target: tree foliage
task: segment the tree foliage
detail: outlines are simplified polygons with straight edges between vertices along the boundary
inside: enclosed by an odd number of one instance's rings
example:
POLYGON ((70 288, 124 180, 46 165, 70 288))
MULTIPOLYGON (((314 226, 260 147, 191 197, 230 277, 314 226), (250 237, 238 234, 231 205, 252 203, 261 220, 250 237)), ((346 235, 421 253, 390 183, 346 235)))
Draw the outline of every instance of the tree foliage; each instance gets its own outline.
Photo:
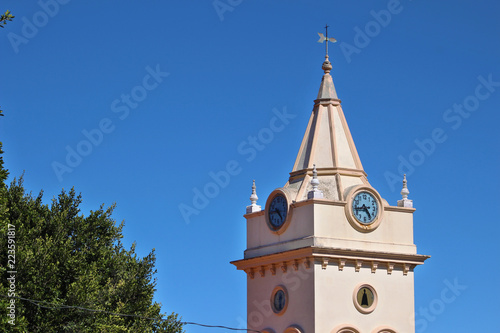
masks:
POLYGON ((7 22, 8 21, 12 21, 12 20, 15 16, 12 15, 8 9, 5 13, 0 15, 0 26, 2 29, 7 22))
POLYGON ((142 259, 135 252, 135 244, 127 251, 121 242, 123 223, 117 225, 111 217, 114 206, 107 208, 102 206, 85 217, 80 211, 81 195, 77 195, 74 189, 64 191, 48 205, 42 203, 43 192, 35 196, 25 191, 22 177, 12 182, 9 187, 4 184, 7 176, 0 158, 0 242, 1 280, 0 295, 7 295, 8 290, 7 255, 7 228, 9 224, 15 227, 15 296, 48 302, 37 304, 16 298, 16 317, 14 326, 9 323, 5 310, 10 299, 0 296, 0 307, 3 313, 0 318, 0 332, 158 332, 181 333, 183 325, 173 313, 163 320, 160 305, 152 300, 155 289, 155 257, 154 250, 142 259), (149 318, 123 317, 101 312, 91 312, 73 308, 58 308, 61 304, 149 318))

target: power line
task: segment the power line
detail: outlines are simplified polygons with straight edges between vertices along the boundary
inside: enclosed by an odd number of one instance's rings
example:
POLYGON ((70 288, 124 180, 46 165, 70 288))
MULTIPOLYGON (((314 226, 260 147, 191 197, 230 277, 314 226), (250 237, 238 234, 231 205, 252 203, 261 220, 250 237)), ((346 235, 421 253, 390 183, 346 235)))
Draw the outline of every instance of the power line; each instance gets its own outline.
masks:
MULTIPOLYGON (((10 297, 1 293, 0 296, 7 298, 14 298, 29 302, 39 307, 49 309, 74 309, 83 311, 103 313, 116 316, 127 317, 131 317, 150 320, 161 321, 165 321, 168 319, 160 318, 156 318, 146 317, 138 315, 116 313, 104 310, 92 309, 87 308, 79 306, 73 306, 61 304, 57 304, 44 301, 36 300, 31 299, 18 296, 10 297)), ((181 324, 186 325, 193 325, 205 327, 210 328, 219 328, 231 330, 236 331, 242 331, 262 333, 260 331, 249 329, 234 328, 225 326, 217 325, 211 325, 192 322, 181 322, 181 324)))
POLYGON ((72 306, 61 304, 57 304, 44 301, 36 300, 25 298, 19 296, 9 297, 1 293, 0 296, 8 298, 14 298, 22 300, 27 301, 39 307, 49 309, 75 309, 84 311, 95 312, 103 313, 117 316, 126 317, 134 317, 144 319, 155 320, 159 320, 163 321, 167 319, 160 318, 160 319, 141 316, 139 315, 123 314, 110 312, 105 310, 91 309, 83 307, 77 306, 72 306), (50 305, 49 306, 40 304, 41 303, 50 305))
POLYGON ((211 325, 203 324, 191 322, 183 322, 183 324, 190 325, 195 325, 204 327, 215 328, 220 328, 237 331, 241 331, 254 332, 261 333, 261 331, 254 330, 250 329, 245 329, 226 327, 228 326, 211 325))

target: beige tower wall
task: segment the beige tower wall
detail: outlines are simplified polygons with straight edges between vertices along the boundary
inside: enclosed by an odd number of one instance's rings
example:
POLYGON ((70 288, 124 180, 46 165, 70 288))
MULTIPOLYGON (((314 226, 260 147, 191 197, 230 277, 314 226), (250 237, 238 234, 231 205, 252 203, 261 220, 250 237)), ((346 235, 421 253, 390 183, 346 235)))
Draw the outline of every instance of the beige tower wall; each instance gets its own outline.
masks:
POLYGON ((401 270, 394 270, 389 276, 384 268, 372 273, 370 268, 361 268, 357 273, 354 266, 348 264, 341 272, 336 265, 330 265, 324 270, 321 265, 315 265, 315 328, 314 332, 335 332, 342 327, 354 326, 361 332, 372 333, 377 327, 388 326, 397 332, 406 333, 415 333, 411 319, 414 312, 413 283, 413 272, 409 272, 406 277, 401 270), (365 283, 371 285, 377 293, 378 302, 374 311, 368 314, 364 314, 358 311, 354 305, 353 294, 357 286, 365 283))
POLYGON ((268 269, 263 277, 257 272, 255 272, 254 278, 247 277, 247 316, 248 328, 256 330, 262 330, 270 328, 276 333, 283 332, 288 326, 295 325, 302 328, 304 332, 315 332, 314 325, 314 301, 315 295, 313 269, 312 265, 307 269, 301 265, 297 271, 290 265, 287 269, 286 274, 278 265, 274 276, 268 269), (282 315, 278 315, 273 312, 270 305, 270 298, 274 289, 280 285, 285 287, 287 291, 289 300, 286 310, 282 315))
POLYGON ((370 232, 361 232, 353 228, 346 217, 345 208, 345 202, 337 202, 325 200, 310 200, 295 205, 291 210, 291 219, 285 231, 280 234, 274 233, 269 230, 264 213, 253 214, 247 217, 247 249, 245 253, 245 258, 265 255, 308 246, 357 249, 361 250, 412 254, 416 254, 416 247, 413 243, 413 213, 414 209, 385 206, 383 218, 378 228, 370 232))
POLYGON ((318 262, 308 268, 301 264, 296 271, 290 264, 284 273, 278 264, 274 275, 267 269, 262 277, 259 272, 255 272, 254 277, 248 277, 247 284, 247 315, 249 329, 260 330, 271 329, 275 332, 282 332, 288 327, 294 325, 302 328, 304 332, 331 332, 336 333, 341 327, 355 327, 361 332, 372 333, 377 327, 389 327, 397 332, 414 333, 414 326, 412 320, 414 310, 413 287, 414 289, 413 271, 409 271, 406 276, 401 269, 395 269, 389 275, 386 269, 380 268, 373 273, 370 267, 363 267, 357 272, 353 264, 348 264, 340 270, 337 264, 326 265, 326 269, 318 262), (369 284, 374 288, 377 294, 377 305, 374 311, 368 314, 361 313, 354 305, 353 294, 360 284, 369 284), (278 315, 273 312, 270 305, 272 292, 278 285, 286 288, 288 295, 288 305, 283 315, 278 315))

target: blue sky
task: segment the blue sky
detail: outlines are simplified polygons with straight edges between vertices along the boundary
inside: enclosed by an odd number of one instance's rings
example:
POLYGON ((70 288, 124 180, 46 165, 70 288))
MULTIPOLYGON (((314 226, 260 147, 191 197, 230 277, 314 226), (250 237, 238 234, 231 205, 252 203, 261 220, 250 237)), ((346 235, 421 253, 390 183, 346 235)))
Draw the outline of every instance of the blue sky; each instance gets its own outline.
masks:
MULTIPOLYGON (((240 327, 246 315, 246 276, 228 262, 242 258, 245 247, 245 212, 254 178, 262 206, 271 190, 285 185, 291 170, 321 81, 324 46, 316 42, 326 23, 338 43, 330 46, 333 79, 361 159, 372 185, 394 206, 400 197, 400 173, 407 172, 410 198, 414 200, 414 234, 419 254, 433 255, 415 274, 417 332, 461 332, 491 328, 500 309, 498 300, 499 206, 498 202, 500 73, 499 4, 495 1, 431 1, 419 0, 346 2, 334 1, 147 1, 24 2, 9 0, 2 2, 3 10, 10 9, 16 18, 0 31, 1 59, 0 104, 6 115, 0 122, 0 133, 11 178, 25 173, 25 186, 35 193, 43 188, 46 202, 61 191, 73 187, 83 194, 83 212, 116 202, 115 220, 125 220, 125 244, 135 241, 141 256, 156 248, 158 280, 156 299, 163 304, 163 312, 178 312, 186 321, 240 327), (277 114, 289 114, 282 128, 251 151, 251 137, 257 137, 277 114), (197 193, 209 186, 211 198, 193 203, 197 193), (442 292, 454 284, 454 299, 443 301, 442 292), (223 172, 230 174, 215 186, 214 176, 223 172), (195 214, 182 216, 180 208, 190 206, 195 214)), ((188 326, 186 331, 195 333, 219 330, 188 326)))

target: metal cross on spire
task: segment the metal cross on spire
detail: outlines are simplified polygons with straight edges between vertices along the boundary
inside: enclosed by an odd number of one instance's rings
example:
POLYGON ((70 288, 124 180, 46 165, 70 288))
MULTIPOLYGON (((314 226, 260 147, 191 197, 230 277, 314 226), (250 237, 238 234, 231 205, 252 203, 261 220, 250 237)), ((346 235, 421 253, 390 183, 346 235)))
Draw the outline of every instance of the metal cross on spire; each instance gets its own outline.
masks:
POLYGON ((321 34, 323 33, 318 33, 318 34, 320 37, 321 38, 317 41, 320 43, 324 43, 322 42, 326 41, 325 45, 326 47, 326 57, 328 57, 328 42, 330 42, 334 43, 338 41, 336 39, 332 37, 328 37, 328 25, 326 25, 325 28, 325 35, 321 34))

